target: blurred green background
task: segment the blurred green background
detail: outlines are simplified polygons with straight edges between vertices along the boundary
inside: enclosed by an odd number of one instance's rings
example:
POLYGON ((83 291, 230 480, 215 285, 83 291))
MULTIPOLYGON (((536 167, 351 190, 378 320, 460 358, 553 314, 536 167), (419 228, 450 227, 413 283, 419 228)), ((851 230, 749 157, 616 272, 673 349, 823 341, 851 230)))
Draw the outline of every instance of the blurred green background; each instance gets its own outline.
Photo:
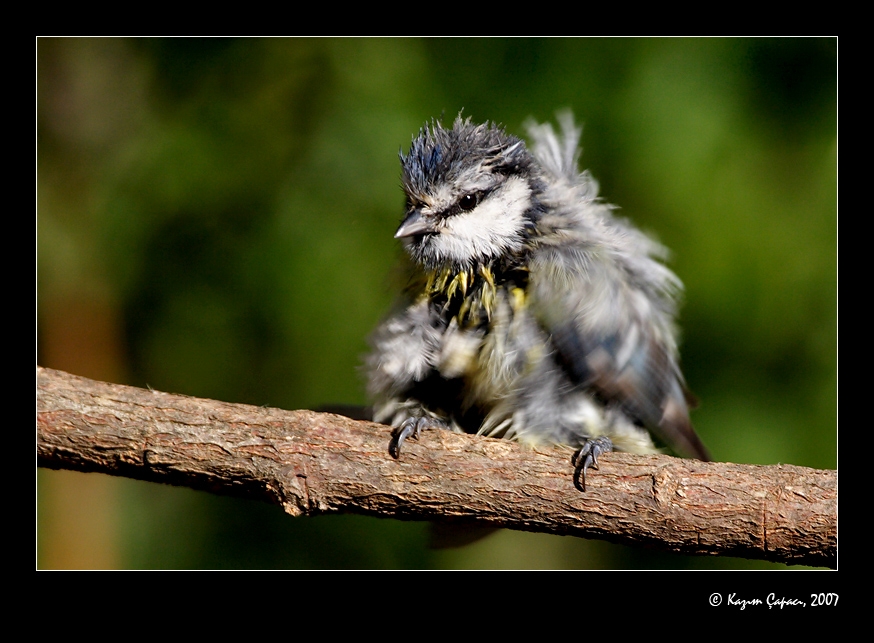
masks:
MULTIPOLYGON (((716 460, 837 468, 836 39, 109 39, 41 38, 37 40, 38 258, 38 363, 89 377, 197 396, 290 409, 365 402, 358 366, 370 332, 392 303, 388 276, 400 249, 392 236, 403 210, 397 153, 431 117, 464 115, 499 122, 521 136, 525 119, 551 120, 558 109, 571 108, 584 126, 582 164, 600 181, 602 197, 673 250, 671 266, 686 284, 682 354, 687 381, 701 402, 692 419, 716 460)), ((292 519, 273 506, 107 476, 40 470, 37 475, 39 568, 779 568, 745 560, 664 555, 596 541, 504 531, 462 550, 428 550, 426 525, 345 515, 292 519)))

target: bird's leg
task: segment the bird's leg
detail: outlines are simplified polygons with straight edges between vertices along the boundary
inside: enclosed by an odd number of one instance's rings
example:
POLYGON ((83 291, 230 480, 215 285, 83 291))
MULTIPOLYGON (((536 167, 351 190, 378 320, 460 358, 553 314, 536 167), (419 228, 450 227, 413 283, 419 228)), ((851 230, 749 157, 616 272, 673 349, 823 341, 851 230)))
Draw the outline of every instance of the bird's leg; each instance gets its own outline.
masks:
POLYGON ((405 420, 396 428, 392 431, 392 439, 389 445, 389 453, 393 458, 398 459, 400 454, 400 449, 406 439, 410 438, 417 439, 422 430, 432 428, 446 428, 446 423, 440 419, 425 415, 427 416, 416 416, 410 417, 405 420))
POLYGON ((586 491, 586 473, 589 468, 598 469, 598 458, 601 454, 612 452, 614 448, 612 441, 605 436, 594 438, 587 438, 580 448, 577 450, 572 459, 572 463, 575 467, 574 476, 574 483, 577 488, 582 491, 586 491))

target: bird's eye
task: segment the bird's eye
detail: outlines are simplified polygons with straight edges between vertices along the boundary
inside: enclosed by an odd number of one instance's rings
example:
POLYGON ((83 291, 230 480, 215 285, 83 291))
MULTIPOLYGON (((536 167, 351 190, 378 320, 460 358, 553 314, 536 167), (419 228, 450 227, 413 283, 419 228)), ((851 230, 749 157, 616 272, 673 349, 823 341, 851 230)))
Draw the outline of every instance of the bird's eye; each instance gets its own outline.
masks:
POLYGON ((468 194, 461 198, 459 202, 459 206, 462 210, 466 211, 470 211, 474 209, 477 204, 477 200, 476 196, 472 194, 468 194))

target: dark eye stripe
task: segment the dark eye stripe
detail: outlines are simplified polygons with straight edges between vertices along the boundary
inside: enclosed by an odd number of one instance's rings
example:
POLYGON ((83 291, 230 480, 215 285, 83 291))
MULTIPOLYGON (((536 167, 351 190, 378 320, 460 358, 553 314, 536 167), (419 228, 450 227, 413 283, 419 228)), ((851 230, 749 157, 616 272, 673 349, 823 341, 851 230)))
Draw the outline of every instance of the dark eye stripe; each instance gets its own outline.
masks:
POLYGON ((477 207, 495 188, 490 188, 467 194, 458 199, 455 203, 442 214, 443 217, 453 216, 461 213, 471 211, 477 207))

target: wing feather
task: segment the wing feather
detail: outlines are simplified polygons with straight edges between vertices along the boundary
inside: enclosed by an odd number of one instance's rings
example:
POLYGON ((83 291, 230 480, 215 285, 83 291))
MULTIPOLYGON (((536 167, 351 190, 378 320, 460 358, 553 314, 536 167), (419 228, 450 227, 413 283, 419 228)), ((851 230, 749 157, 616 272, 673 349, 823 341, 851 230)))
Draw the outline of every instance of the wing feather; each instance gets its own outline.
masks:
POLYGON ((539 322, 551 338, 556 357, 575 385, 587 389, 606 403, 618 406, 635 421, 648 429, 679 453, 709 461, 709 456, 693 429, 689 419, 683 380, 678 364, 673 315, 678 280, 662 264, 649 257, 644 261, 637 255, 636 265, 626 260, 628 238, 622 235, 611 237, 602 230, 598 243, 588 243, 583 239, 592 239, 593 230, 577 235, 571 226, 545 241, 532 256, 530 286, 532 305, 539 322))

